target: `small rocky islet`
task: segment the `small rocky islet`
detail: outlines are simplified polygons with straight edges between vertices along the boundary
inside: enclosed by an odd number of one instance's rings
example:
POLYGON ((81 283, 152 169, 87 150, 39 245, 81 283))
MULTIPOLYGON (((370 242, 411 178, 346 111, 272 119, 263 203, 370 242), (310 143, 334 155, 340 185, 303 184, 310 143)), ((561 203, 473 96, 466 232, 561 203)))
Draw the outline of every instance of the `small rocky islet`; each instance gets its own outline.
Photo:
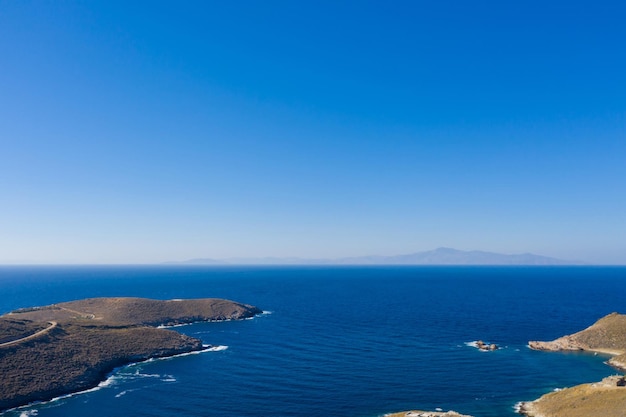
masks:
POLYGON ((484 351, 494 351, 499 349, 499 347, 497 344, 485 342, 481 340, 476 341, 472 344, 479 350, 484 351))
POLYGON ((94 298, 39 307, 22 309, 0 316, 0 373, 2 380, 0 395, 0 411, 92 388, 104 379, 115 368, 129 363, 203 350, 202 341, 162 327, 204 321, 238 320, 252 317, 262 312, 258 307, 227 300, 213 298, 178 300, 158 300, 122 297, 118 298, 94 298))

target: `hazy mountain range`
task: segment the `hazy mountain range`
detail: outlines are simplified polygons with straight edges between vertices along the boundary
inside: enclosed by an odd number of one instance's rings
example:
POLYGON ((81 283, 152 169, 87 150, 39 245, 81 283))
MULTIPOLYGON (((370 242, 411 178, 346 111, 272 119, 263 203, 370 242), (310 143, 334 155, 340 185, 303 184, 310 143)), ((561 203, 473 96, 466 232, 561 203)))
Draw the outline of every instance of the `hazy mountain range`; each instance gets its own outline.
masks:
POLYGON ((582 262, 558 259, 529 253, 519 254, 505 254, 481 251, 465 251, 441 247, 433 250, 393 256, 369 256, 337 258, 333 259, 297 258, 290 257, 238 258, 217 259, 205 258, 193 259, 177 262, 168 262, 168 264, 195 265, 582 265, 582 262))

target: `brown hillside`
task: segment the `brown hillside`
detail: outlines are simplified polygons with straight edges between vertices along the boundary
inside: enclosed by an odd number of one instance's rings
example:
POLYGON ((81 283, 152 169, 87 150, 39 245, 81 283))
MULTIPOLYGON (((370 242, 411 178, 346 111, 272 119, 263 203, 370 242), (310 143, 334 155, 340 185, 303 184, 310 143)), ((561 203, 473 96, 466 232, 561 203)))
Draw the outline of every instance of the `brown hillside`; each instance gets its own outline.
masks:
POLYGON ((626 413, 626 387, 616 385, 623 378, 619 376, 606 377, 602 382, 590 384, 584 384, 547 394, 535 401, 521 404, 521 413, 529 417, 624 417, 626 413))
POLYGON ((217 299, 156 300, 141 298, 93 298, 62 303, 34 309, 19 310, 10 314, 16 317, 36 321, 93 320, 114 325, 145 325, 178 324, 205 321, 239 319, 253 316, 261 312, 259 308, 227 300, 217 299))
MULTIPOLYGON (((607 377, 601 382, 589 384, 584 384, 547 394, 532 402, 522 403, 521 414, 531 417, 626 417, 626 382, 622 376, 607 377)), ((617 368, 626 369, 626 316, 616 313, 612 313, 602 318, 589 327, 579 332, 559 338, 549 342, 532 341, 528 344, 532 349, 548 351, 559 351, 576 350, 602 352, 616 355, 607 362, 617 368)))
POLYGON ((529 347, 536 350, 553 351, 575 350, 592 351, 612 354, 617 356, 608 361, 611 365, 621 369, 626 369, 626 315, 615 313, 611 313, 584 330, 571 335, 564 336, 549 342, 533 341, 529 342, 529 347))
POLYGON ((35 308, 21 309, 0 317, 0 373, 2 380, 0 387, 0 411, 35 401, 49 400, 57 396, 87 389, 96 385, 116 367, 132 362, 189 352, 203 349, 201 341, 170 330, 151 327, 162 324, 176 324, 206 321, 240 319, 251 317, 261 312, 258 308, 226 300, 208 299, 165 301, 134 298, 95 298, 35 308))

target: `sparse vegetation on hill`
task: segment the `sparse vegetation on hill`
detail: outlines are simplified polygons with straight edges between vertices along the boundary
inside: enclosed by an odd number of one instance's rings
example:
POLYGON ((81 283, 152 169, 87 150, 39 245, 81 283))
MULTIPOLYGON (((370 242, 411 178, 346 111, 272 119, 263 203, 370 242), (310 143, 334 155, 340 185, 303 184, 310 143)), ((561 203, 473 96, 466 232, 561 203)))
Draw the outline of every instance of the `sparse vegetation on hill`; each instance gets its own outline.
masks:
POLYGON ((1 320, 0 321, 0 345, 18 339, 26 337, 46 328, 48 324, 44 323, 39 323, 28 320, 6 318, 1 320))
MULTIPOLYGON (((624 417, 626 413, 626 382, 622 376, 607 377, 601 382, 589 384, 584 384, 547 394, 535 401, 522 404, 521 413, 530 417, 624 417)), ((548 351, 561 351, 574 350, 602 352, 616 355, 607 362, 618 369, 626 369, 626 316, 616 313, 612 313, 602 318, 588 328, 574 334, 562 337, 550 342, 530 341, 529 345, 532 349, 548 351)))
POLYGON ((606 377, 602 382, 580 385, 547 394, 535 401, 523 404, 521 410, 523 414, 530 417, 624 417, 626 408, 626 387, 617 384, 622 380, 621 376, 606 377))
POLYGON ((165 301, 131 298, 99 298, 71 302, 38 308, 22 309, 0 317, 0 373, 2 380, 0 387, 0 411, 35 401, 47 400, 57 396, 90 388, 94 386, 116 367, 132 362, 145 360, 154 357, 163 357, 202 349, 201 341, 171 330, 150 327, 161 324, 178 324, 198 321, 240 319, 254 316, 262 311, 255 307, 221 299, 208 299, 165 301))
POLYGON ((626 369, 626 315, 616 313, 612 313, 599 320, 588 328, 574 334, 565 336, 549 342, 533 341, 529 342, 529 347, 536 350, 555 351, 573 350, 592 351, 611 354, 615 356, 609 360, 609 364, 617 368, 626 369))

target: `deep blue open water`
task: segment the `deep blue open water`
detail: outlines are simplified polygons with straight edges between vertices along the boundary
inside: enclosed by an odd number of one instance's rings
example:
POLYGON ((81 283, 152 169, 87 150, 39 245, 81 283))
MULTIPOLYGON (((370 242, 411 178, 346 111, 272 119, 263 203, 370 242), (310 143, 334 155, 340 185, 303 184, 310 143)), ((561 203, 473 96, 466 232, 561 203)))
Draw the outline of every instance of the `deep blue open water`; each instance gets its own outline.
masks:
POLYGON ((101 296, 135 296, 161 299, 211 297, 227 298, 255 305, 271 313, 240 322, 200 323, 176 328, 209 344, 227 346, 225 350, 147 362, 118 369, 101 388, 94 391, 5 413, 4 416, 36 415, 41 417, 116 416, 339 416, 370 417, 408 409, 451 409, 478 417, 515 416, 513 406, 519 401, 533 399, 556 388, 597 380, 617 372, 604 364, 606 356, 576 353, 545 353, 528 350, 527 340, 550 340, 582 329, 612 311, 626 312, 626 267, 179 267, 0 267, 0 314, 19 308, 101 296), (465 344, 480 339, 504 346, 496 352, 480 352, 465 344))

